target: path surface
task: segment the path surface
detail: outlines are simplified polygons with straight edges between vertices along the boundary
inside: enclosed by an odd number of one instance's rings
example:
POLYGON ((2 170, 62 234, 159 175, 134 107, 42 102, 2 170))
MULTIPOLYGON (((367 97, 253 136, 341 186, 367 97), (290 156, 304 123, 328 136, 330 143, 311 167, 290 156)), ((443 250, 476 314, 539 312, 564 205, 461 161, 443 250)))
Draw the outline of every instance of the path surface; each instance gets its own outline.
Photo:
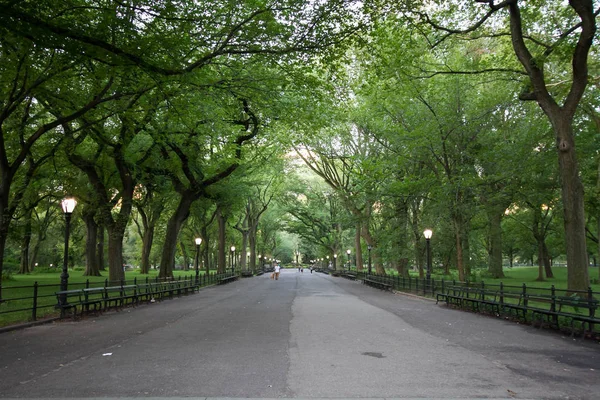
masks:
POLYGON ((77 322, 63 322, 0 334, 0 398, 285 398, 465 398, 600 399, 600 345, 493 318, 450 309, 428 300, 380 291, 349 280, 313 273, 284 270, 278 282, 265 275, 203 290, 198 294, 87 318, 77 322))

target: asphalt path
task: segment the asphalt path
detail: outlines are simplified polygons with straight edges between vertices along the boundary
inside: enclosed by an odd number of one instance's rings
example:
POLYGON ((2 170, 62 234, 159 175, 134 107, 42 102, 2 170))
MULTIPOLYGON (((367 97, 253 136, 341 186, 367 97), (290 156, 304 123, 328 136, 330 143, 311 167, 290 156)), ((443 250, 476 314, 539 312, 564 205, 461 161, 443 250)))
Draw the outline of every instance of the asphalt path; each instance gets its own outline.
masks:
POLYGON ((353 281, 305 271, 283 270, 279 281, 273 281, 266 275, 203 289, 197 294, 89 317, 79 321, 65 321, 0 334, 0 398, 216 398, 405 399, 464 398, 571 399, 600 399, 600 344, 591 341, 576 339, 504 320, 446 308, 426 299, 380 291, 353 281))

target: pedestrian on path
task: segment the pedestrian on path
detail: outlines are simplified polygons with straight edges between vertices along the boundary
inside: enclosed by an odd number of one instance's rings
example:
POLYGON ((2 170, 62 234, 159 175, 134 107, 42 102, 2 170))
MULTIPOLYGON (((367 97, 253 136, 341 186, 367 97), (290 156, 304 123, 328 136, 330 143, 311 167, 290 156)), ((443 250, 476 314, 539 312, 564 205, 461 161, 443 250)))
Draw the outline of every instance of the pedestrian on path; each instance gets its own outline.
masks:
POLYGON ((274 272, 275 280, 279 280, 278 279, 280 272, 280 267, 277 263, 274 268, 274 272))

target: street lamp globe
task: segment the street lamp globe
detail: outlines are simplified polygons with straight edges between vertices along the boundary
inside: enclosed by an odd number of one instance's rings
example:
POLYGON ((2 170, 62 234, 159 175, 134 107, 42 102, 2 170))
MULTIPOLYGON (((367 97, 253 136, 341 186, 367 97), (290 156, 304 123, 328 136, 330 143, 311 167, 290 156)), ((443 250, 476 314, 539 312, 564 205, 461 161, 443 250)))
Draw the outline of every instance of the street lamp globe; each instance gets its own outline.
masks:
POLYGON ((61 201, 61 205, 64 213, 67 214, 72 214, 77 203, 77 201, 73 198, 66 198, 61 201))
POLYGON ((199 246, 200 244, 201 246, 202 239, 200 238, 195 238, 195 244, 199 246))
POLYGON ((432 235, 432 230, 430 229, 425 229, 423 233, 425 238, 427 239, 431 239, 432 235))

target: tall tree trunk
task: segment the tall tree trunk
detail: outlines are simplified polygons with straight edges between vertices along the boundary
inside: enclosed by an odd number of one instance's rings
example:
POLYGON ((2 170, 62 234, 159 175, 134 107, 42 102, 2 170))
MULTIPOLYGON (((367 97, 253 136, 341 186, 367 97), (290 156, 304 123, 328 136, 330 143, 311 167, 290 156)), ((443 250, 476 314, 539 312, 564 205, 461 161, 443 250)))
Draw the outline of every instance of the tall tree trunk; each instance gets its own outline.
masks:
POLYGON ((357 222, 356 226, 355 235, 355 263, 357 271, 362 272, 363 268, 362 258, 361 235, 361 224, 357 222))
POLYGON ((256 227, 252 226, 250 228, 249 235, 248 240, 249 238, 250 258, 250 267, 249 265, 250 270, 254 272, 256 269, 256 239, 257 231, 256 227))
POLYGON ((109 273, 109 281, 114 282, 118 282, 125 279, 123 257, 123 242, 124 232, 117 228, 111 225, 108 229, 108 251, 109 273))
POLYGON ((242 245, 240 251, 240 270, 243 271, 248 271, 248 265, 247 261, 248 255, 247 248, 248 244, 248 240, 249 230, 244 230, 242 233, 242 245))
POLYGON ((546 277, 547 278, 554 278, 550 260, 549 253, 545 240, 542 240, 543 263, 546 277))
POLYGON ((153 241, 155 228, 154 225, 149 225, 147 229, 144 230, 142 241, 141 263, 140 272, 142 274, 148 274, 150 269, 150 257, 153 241))
POLYGON ((211 262, 214 262, 213 261, 210 256, 210 241, 211 243, 210 237, 208 233, 207 225, 203 225, 201 229, 201 235, 203 239, 204 250, 203 254, 202 252, 204 263, 205 269, 207 276, 210 272, 211 262))
POLYGON ((105 263, 104 251, 105 245, 105 229, 103 225, 99 223, 98 228, 97 256, 98 264, 98 268, 100 272, 106 270, 105 263))
POLYGON ((83 276, 101 276, 98 266, 98 260, 96 251, 96 247, 98 235, 98 225, 94 218, 96 213, 96 207, 86 204, 81 214, 86 227, 86 241, 85 246, 86 268, 83 276))
POLYGON ((459 217, 455 215, 453 218, 454 226, 454 232, 456 248, 456 252, 457 268, 459 275, 459 281, 464 282, 467 278, 465 273, 463 252, 462 231, 461 223, 460 222, 459 217))
POLYGON ((409 262, 407 244, 409 243, 408 232, 408 202, 403 198, 399 198, 395 200, 394 210, 395 208, 395 219, 394 217, 395 225, 395 237, 394 241, 396 249, 394 253, 397 258, 397 271, 400 276, 408 277, 408 264, 409 262))
POLYGON ((194 200, 190 193, 186 192, 182 193, 177 207, 167 224, 166 234, 161 257, 159 277, 165 279, 173 277, 173 271, 178 238, 182 225, 189 216, 190 208, 194 200))
POLYGON ((181 239, 179 243, 182 254, 183 262, 183 270, 185 271, 189 271, 189 258, 186 246, 185 245, 181 239))
POLYGON ((217 257, 218 261, 217 272, 220 273, 224 273, 226 270, 226 252, 225 248, 226 232, 226 221, 222 211, 218 206, 217 211, 218 233, 218 253, 217 257))
POLYGON ((488 271, 492 277, 496 279, 504 277, 502 265, 502 230, 501 225, 503 210, 498 210, 494 207, 490 207, 487 211, 488 222, 489 226, 489 244, 490 242, 489 256, 488 271))
POLYGON ((21 252, 20 267, 19 274, 25 274, 29 273, 29 260, 30 246, 32 231, 32 217, 33 209, 28 207, 23 217, 25 221, 23 235, 21 243, 21 252))
POLYGON ((564 118, 558 118, 553 125, 557 136, 557 145, 559 152, 559 163, 564 219, 567 265, 568 290, 586 290, 589 285, 588 265, 586 244, 583 187, 579 175, 579 170, 575 150, 574 136, 572 130, 571 121, 564 118))
POLYGON ((543 245, 538 237, 537 239, 538 261, 538 276, 536 280, 537 281, 544 281, 544 254, 543 245))

